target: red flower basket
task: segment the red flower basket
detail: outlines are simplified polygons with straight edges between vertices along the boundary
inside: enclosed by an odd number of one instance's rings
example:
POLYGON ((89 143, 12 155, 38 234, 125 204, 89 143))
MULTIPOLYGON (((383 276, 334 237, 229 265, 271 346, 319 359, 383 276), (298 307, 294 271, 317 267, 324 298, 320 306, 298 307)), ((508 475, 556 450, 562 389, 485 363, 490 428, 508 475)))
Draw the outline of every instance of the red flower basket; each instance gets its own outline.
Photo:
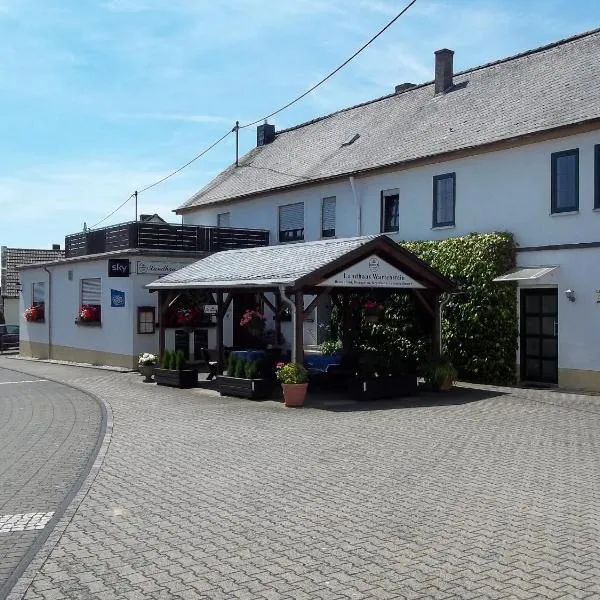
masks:
POLYGON ((101 316, 100 307, 95 305, 81 305, 79 313, 79 320, 85 322, 100 322, 101 316))
POLYGON ((24 317, 26 321, 31 322, 39 322, 44 320, 44 308, 43 304, 36 304, 38 305, 33 305, 27 308, 24 313, 24 317))

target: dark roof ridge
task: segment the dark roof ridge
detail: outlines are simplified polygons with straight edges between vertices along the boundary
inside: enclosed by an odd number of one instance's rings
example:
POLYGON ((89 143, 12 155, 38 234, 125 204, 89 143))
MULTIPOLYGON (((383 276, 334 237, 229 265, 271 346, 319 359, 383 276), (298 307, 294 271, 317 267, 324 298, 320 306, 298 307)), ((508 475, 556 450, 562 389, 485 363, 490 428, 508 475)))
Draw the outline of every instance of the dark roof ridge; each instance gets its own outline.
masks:
MULTIPOLYGON (((454 73, 454 77, 463 75, 508 62, 545 51, 589 36, 600 32, 600 27, 565 38, 500 59, 486 63, 454 73)), ((423 83, 417 84, 405 90, 388 94, 347 107, 338 110, 323 116, 317 117, 311 120, 294 125, 276 132, 276 135, 290 132, 319 122, 345 112, 379 102, 393 97, 402 95, 427 86, 435 84, 434 79, 423 83)))

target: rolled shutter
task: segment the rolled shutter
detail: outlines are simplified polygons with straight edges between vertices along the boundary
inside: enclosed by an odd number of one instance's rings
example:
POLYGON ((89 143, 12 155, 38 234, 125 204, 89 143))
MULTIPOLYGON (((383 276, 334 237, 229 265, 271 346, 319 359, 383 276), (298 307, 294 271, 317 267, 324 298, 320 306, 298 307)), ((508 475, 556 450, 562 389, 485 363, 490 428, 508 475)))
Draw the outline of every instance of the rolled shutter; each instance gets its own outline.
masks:
POLYGON ((91 305, 101 305, 101 278, 89 278, 81 280, 81 303, 91 305))
POLYGON ((336 219, 336 197, 323 198, 322 207, 322 233, 323 237, 327 237, 335 235, 336 219))
POLYGON ((298 230, 304 228, 304 203, 297 203, 279 207, 280 227, 280 231, 298 230))

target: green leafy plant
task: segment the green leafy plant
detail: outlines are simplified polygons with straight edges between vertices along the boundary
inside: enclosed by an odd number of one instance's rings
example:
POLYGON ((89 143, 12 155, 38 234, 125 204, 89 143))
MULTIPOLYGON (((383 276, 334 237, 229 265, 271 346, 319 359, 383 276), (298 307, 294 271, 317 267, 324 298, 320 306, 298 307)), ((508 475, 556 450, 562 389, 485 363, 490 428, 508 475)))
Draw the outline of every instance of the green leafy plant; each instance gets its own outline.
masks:
POLYGON ((257 377, 258 367, 258 362, 249 360, 245 364, 244 371, 244 375, 246 379, 254 379, 257 377))
POLYGON ((425 364, 421 370, 421 373, 425 379, 434 389, 438 389, 443 386, 453 384, 457 377, 458 374, 448 356, 442 356, 440 357, 431 359, 425 364))
POLYGON ((342 344, 340 340, 336 339, 334 340, 327 340, 323 342, 319 345, 319 349, 322 355, 330 356, 340 354, 342 350, 342 344))
POLYGON ((169 369, 170 367, 170 356, 171 352, 168 350, 164 350, 161 356, 160 361, 160 368, 163 369, 169 369))
POLYGON ((237 378, 244 378, 245 374, 245 370, 246 360, 242 358, 241 358, 236 361, 236 365, 235 369, 234 374, 233 376, 237 378))
POLYGON ((229 376, 234 376, 237 360, 235 357, 235 355, 231 352, 228 357, 227 364, 227 372, 229 376))
POLYGON ((178 350, 175 352, 174 363, 174 369, 179 371, 180 370, 184 370, 186 367, 186 360, 184 354, 182 350, 178 350))
POLYGON ((308 382, 308 373, 304 366, 298 363, 278 363, 276 367, 277 371, 277 379, 283 384, 302 384, 308 382))

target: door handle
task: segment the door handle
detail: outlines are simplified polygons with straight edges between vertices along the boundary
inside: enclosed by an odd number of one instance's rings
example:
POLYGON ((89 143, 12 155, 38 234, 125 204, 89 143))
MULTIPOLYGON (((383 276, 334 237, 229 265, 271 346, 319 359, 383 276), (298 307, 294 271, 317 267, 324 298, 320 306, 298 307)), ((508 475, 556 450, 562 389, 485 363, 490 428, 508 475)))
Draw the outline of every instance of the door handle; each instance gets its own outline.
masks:
POLYGON ((557 337, 558 335, 558 321, 556 320, 554 320, 554 337, 557 337))

